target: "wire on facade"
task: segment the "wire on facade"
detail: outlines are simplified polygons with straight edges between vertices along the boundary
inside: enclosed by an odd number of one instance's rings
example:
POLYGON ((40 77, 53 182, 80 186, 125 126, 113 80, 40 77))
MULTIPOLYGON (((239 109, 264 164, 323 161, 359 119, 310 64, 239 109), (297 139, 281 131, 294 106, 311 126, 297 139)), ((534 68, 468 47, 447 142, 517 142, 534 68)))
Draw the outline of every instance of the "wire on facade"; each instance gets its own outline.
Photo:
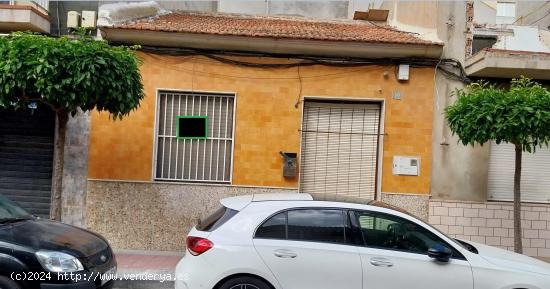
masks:
POLYGON ((448 78, 466 83, 471 83, 462 65, 457 59, 421 58, 414 58, 410 57, 398 58, 349 58, 327 57, 303 55, 245 52, 214 50, 208 50, 192 48, 177 48, 146 46, 141 46, 140 50, 145 52, 177 56, 194 56, 199 55, 223 63, 233 65, 256 68, 288 68, 320 65, 338 67, 355 67, 376 65, 383 66, 396 66, 400 64, 407 64, 413 67, 435 67, 444 75, 448 78), (259 63, 229 58, 230 57, 268 57, 273 58, 286 59, 285 63, 259 63), (288 62, 288 60, 295 60, 295 62, 288 62))

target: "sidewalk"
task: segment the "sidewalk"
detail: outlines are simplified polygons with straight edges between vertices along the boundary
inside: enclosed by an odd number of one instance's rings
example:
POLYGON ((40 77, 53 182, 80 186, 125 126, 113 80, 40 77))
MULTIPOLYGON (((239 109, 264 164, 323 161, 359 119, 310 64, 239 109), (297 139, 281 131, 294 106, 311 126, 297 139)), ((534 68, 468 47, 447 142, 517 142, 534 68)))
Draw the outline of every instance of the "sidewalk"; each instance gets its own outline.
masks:
POLYGON ((174 288, 175 267, 184 254, 184 252, 172 252, 125 250, 115 250, 115 254, 118 266, 117 267, 118 279, 115 283, 114 288, 119 289, 143 289, 150 288, 155 289, 174 288))

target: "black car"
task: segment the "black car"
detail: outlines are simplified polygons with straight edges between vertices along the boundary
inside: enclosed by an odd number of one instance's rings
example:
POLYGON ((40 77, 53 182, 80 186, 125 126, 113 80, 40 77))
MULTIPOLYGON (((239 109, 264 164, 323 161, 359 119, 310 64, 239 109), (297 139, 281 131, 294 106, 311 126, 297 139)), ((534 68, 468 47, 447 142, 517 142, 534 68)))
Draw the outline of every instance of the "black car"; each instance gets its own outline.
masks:
POLYGON ((116 261, 113 253, 107 241, 98 234, 72 226, 53 221, 38 218, 31 215, 6 198, 0 195, 0 289, 44 289, 48 288, 65 289, 85 289, 112 288, 116 272, 116 261))

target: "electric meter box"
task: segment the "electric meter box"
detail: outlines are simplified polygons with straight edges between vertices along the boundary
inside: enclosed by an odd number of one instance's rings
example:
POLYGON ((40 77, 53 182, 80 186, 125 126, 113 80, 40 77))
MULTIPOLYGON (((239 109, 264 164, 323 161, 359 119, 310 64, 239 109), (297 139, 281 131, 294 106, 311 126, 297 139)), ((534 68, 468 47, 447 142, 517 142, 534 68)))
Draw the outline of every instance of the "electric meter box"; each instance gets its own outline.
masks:
POLYGON ((393 161, 393 167, 392 171, 394 175, 399 175, 418 176, 420 171, 420 157, 398 156, 394 156, 393 161))
POLYGON ((96 15, 96 11, 82 11, 82 17, 81 26, 85 28, 95 28, 96 26, 96 19, 97 19, 96 15))
POLYGON ((80 25, 80 13, 79 13, 76 11, 69 11, 67 14, 67 28, 78 28, 80 25))

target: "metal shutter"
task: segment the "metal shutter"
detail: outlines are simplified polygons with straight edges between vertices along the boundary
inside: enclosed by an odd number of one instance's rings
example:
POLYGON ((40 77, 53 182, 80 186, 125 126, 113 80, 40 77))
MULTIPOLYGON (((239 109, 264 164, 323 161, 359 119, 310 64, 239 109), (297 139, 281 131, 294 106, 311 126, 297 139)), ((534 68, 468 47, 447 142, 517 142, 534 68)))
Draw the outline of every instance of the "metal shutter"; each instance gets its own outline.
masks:
POLYGON ((328 103, 308 101, 305 105, 303 114, 301 160, 300 187, 301 192, 316 194, 337 194, 343 196, 350 196, 374 200, 376 191, 377 157, 379 135, 380 109, 380 104, 350 103, 328 103))
POLYGON ((48 218, 50 214, 53 149, 55 126, 55 114, 48 108, 38 108, 32 114, 31 110, 23 109, 15 112, 0 110, 0 194, 1 194, 16 202, 30 213, 43 217, 48 218))
MULTIPOLYGON (((550 149, 546 148, 538 148, 533 155, 524 151, 522 161, 522 176, 521 187, 522 201, 531 202, 550 203, 550 149)), ((488 197, 490 200, 513 201, 513 186, 515 159, 515 150, 513 145, 509 144, 502 144, 498 145, 493 142, 490 145, 489 167, 488 188, 488 197)))

